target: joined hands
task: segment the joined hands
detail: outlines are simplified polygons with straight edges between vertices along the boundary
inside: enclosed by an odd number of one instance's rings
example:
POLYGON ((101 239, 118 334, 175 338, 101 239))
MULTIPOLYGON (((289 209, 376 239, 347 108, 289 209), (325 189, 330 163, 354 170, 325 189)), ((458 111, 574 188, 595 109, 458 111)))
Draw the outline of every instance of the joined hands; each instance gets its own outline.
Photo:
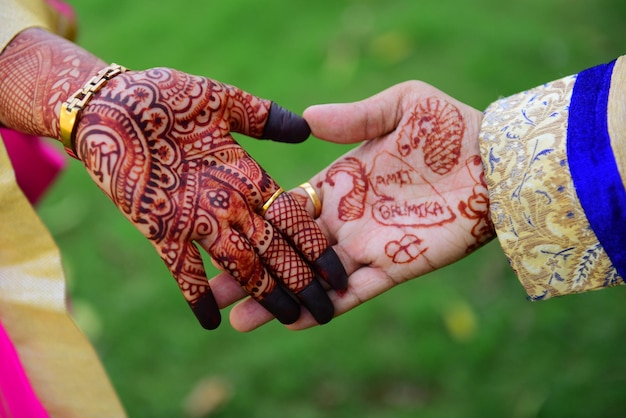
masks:
MULTIPOLYGON (((495 237, 488 213, 488 197, 478 145, 478 134, 483 114, 425 83, 413 81, 396 85, 368 99, 355 103, 312 106, 303 113, 316 137, 332 142, 348 144, 364 141, 361 145, 345 154, 310 180, 322 204, 322 210, 316 221, 335 249, 349 276, 347 291, 339 293, 329 291, 337 315, 343 313, 399 284, 459 260, 495 237)), ((250 299, 245 299, 231 310, 230 323, 240 331, 252 330, 273 318, 250 299)), ((245 296, 226 271, 211 280, 221 306, 231 305, 245 296)), ((289 192, 313 215, 315 208, 309 197, 301 187, 289 192)), ((302 329, 317 324, 309 314, 305 314, 289 328, 302 329)))

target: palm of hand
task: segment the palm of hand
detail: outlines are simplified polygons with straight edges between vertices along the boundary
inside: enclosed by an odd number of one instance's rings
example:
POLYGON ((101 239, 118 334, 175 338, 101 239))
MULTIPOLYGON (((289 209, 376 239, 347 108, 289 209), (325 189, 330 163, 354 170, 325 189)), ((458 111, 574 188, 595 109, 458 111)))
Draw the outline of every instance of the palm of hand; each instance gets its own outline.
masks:
MULTIPOLYGON (((322 209, 316 221, 333 246, 349 276, 347 289, 342 292, 330 292, 337 316, 403 282, 458 260, 490 240, 494 235, 488 212, 488 197, 478 145, 478 132, 482 116, 478 111, 421 82, 407 82, 394 86, 362 102, 313 106, 303 113, 317 137, 336 143, 365 142, 341 157, 310 180, 320 200, 322 209)), ((251 330, 270 320, 270 316, 250 300, 244 300, 231 309, 230 320, 234 327, 243 331, 251 330)), ((223 290, 220 296, 226 306, 243 297, 238 289, 231 287, 229 275, 221 275, 213 279, 223 290)), ((314 204, 302 187, 289 192, 311 213, 315 212, 314 204)), ((289 328, 301 329, 316 325, 310 315, 305 315, 289 328)))
POLYGON ((318 221, 340 255, 350 276, 347 300, 335 299, 340 312, 377 294, 399 283, 429 272, 459 259, 491 239, 493 233, 488 216, 488 198, 476 142, 478 124, 471 119, 479 119, 478 112, 440 93, 426 97, 421 97, 406 107, 396 128, 390 133, 368 141, 345 155, 312 180, 323 197, 323 210, 318 221))

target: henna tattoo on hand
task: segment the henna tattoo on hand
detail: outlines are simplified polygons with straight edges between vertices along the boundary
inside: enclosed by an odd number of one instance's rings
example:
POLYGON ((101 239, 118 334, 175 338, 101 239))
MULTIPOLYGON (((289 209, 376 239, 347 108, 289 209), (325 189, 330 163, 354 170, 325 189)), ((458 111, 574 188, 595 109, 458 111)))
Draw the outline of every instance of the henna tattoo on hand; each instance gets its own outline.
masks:
POLYGON ((340 173, 347 173, 352 179, 352 186, 349 192, 340 199, 338 210, 340 220, 345 221, 356 220, 363 217, 369 190, 373 192, 375 201, 371 205, 372 218, 382 225, 404 227, 420 227, 439 226, 453 221, 456 217, 443 196, 421 175, 402 159, 387 152, 382 152, 374 158, 371 169, 367 173, 364 163, 355 157, 348 157, 339 161, 331 166, 327 173, 325 181, 333 187, 334 183, 332 178, 340 173), (410 191, 418 187, 424 197, 418 198, 410 191))
MULTIPOLYGON (((90 175, 121 211, 152 243, 175 278, 181 290, 204 327, 213 329, 220 323, 219 310, 209 288, 197 243, 238 280, 244 289, 284 322, 294 322, 301 308, 275 281, 280 280, 295 291, 307 289, 307 295, 315 295, 308 283, 313 282, 313 273, 301 254, 320 256, 328 244, 322 233, 303 232, 312 228, 287 227, 303 253, 297 253, 277 228, 254 212, 278 186, 232 138, 230 131, 289 142, 299 142, 309 137, 310 129, 305 121, 277 105, 250 95, 232 86, 168 69, 154 69, 146 72, 129 72, 111 81, 93 99, 83 113, 77 127, 76 149, 90 175)), ((62 102, 106 64, 74 44, 44 30, 32 28, 22 31, 0 55, 0 122, 8 127, 33 134, 59 138, 58 115, 62 102)), ((313 306, 319 317, 327 321, 333 313, 330 301, 313 306)), ((346 271, 329 274, 346 286, 346 271)), ((279 224, 287 228, 285 218, 279 224)))
MULTIPOLYGON (((312 267, 316 277, 325 281, 340 294, 344 292, 348 284, 348 277, 337 255, 329 244, 328 240, 316 223, 305 210, 306 202, 302 203, 289 193, 282 193, 270 207, 266 214, 269 220, 288 236, 294 247, 299 249, 312 263, 312 267)), ((287 286, 300 300, 320 325, 331 320, 334 313, 334 307, 327 298, 323 297, 325 293, 318 280, 313 280, 311 268, 307 268, 303 271, 294 270, 298 260, 284 262, 284 256, 274 258, 281 261, 283 265, 290 266, 293 273, 290 279, 282 279, 287 286)))
POLYGON ((421 255, 426 252, 429 248, 420 248, 423 240, 412 234, 405 234, 400 241, 389 241, 385 247, 385 253, 394 263, 401 264, 409 263, 417 259, 421 255))
MULTIPOLYGON (((278 186, 234 140, 229 132, 234 129, 253 135, 261 135, 270 103, 248 95, 235 88, 207 79, 167 69, 158 68, 145 72, 128 72, 111 80, 85 110, 77 130, 77 153, 98 185, 134 225, 151 241, 174 276, 185 297, 192 307, 207 305, 206 298, 212 299, 199 251, 192 242, 200 242, 210 255, 236 279, 249 294, 260 301, 277 290, 276 283, 263 266, 261 258, 286 261, 279 270, 295 288, 303 287, 295 278, 312 281, 312 273, 306 274, 306 264, 288 246, 272 225, 253 212, 278 186)), ((204 326, 216 327, 215 313, 196 312, 204 326)), ((278 270, 277 263, 273 262, 265 267, 278 270)))
POLYGON ((350 176, 352 180, 352 186, 350 192, 341 198, 338 209, 339 219, 343 221, 347 221, 359 219, 364 215, 365 205, 369 184, 369 181, 365 172, 365 168, 359 159, 352 157, 346 157, 331 166, 326 175, 325 181, 332 186, 334 186, 333 177, 340 173, 344 173, 350 176))
POLYGON ((0 122, 6 127, 38 136, 59 138, 58 116, 62 102, 78 89, 93 75, 104 66, 103 62, 70 42, 39 28, 30 28, 21 32, 14 38, 0 55, 0 122))
POLYGON ((457 165, 460 156, 462 139, 465 131, 464 119, 457 107, 446 101, 436 97, 430 97, 417 104, 408 121, 401 131, 397 140, 398 150, 401 156, 406 157, 423 142, 422 151, 425 165, 434 172, 441 175, 447 174, 457 165))
POLYGON ((471 178, 474 179, 475 184, 472 191, 472 195, 468 198, 467 202, 463 201, 459 202, 458 209, 462 216, 475 222, 471 230, 471 234, 477 241, 468 247, 466 251, 468 253, 472 252, 490 240, 495 236, 495 229, 490 219, 489 210, 489 200, 487 190, 487 186, 480 156, 476 155, 469 158, 465 164, 471 178), (480 169, 480 174, 477 179, 474 172, 477 167, 480 169))
POLYGON ((367 222, 372 221, 389 231, 389 237, 384 245, 384 253, 393 264, 408 264, 420 259, 434 244, 432 231, 445 226, 448 230, 460 217, 475 221, 470 233, 476 242, 466 250, 471 251, 489 239, 493 233, 488 219, 486 189, 483 176, 476 180, 474 173, 479 171, 480 158, 474 155, 465 161, 469 176, 458 176, 462 148, 466 127, 464 118, 457 106, 441 97, 432 96, 421 100, 415 105, 394 133, 371 141, 384 141, 378 144, 367 144, 334 163, 326 172, 323 182, 333 188, 339 180, 346 181, 348 191, 339 199, 337 210, 339 220, 346 222, 363 220, 367 222), (457 204, 456 190, 466 190, 472 188, 472 194, 457 204), (453 208, 448 199, 453 200, 458 207, 453 208), (455 185, 458 178, 461 182, 455 185))
POLYGON ((375 158, 370 176, 373 180, 373 185, 376 195, 380 197, 373 206, 372 211, 373 216, 379 224, 402 227, 425 227, 440 226, 453 221, 456 217, 444 198, 428 180, 403 160, 384 151, 375 158), (420 190, 419 196, 411 191, 420 190))

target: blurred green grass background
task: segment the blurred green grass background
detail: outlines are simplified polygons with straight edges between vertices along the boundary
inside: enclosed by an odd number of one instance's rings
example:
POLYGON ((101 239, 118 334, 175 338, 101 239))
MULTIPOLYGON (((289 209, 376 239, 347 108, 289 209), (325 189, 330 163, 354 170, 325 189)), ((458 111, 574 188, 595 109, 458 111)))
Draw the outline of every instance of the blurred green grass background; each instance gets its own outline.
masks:
MULTIPOLYGON (((130 417, 374 417, 618 417, 625 409, 626 358, 621 352, 626 341, 623 287, 530 304, 495 242, 459 263, 398 287, 323 327, 293 333, 274 323, 246 335, 233 331, 227 321, 215 332, 202 331, 156 253, 95 187, 79 163, 73 162, 39 209, 62 250, 76 319, 93 341, 130 417), (191 393, 200 393, 202 402, 190 401, 191 393)), ((620 0, 531 0, 522 2, 441 0, 431 2, 415 0, 220 1, 192 0, 178 2, 70 0, 80 17, 79 43, 105 60, 138 69, 164 65, 236 85, 300 113, 310 104, 359 100, 407 79, 422 79, 480 110, 491 101, 609 60, 625 52, 626 4, 620 0)), ((294 187, 337 158, 347 149, 312 139, 295 147, 239 137, 241 144, 286 188, 294 187)))

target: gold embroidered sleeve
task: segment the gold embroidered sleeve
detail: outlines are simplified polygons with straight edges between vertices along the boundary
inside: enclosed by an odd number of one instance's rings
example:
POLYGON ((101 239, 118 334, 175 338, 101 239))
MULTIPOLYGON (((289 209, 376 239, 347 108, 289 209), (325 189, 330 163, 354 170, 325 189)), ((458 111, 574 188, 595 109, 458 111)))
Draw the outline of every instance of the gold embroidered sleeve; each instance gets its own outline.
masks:
POLYGON ((607 125, 613 151, 622 182, 626 189, 626 56, 621 56, 616 62, 612 77, 608 103, 608 114, 607 125))
POLYGON ((486 109, 481 129, 480 144, 489 192, 491 216, 501 245, 519 279, 532 300, 602 288, 623 282, 610 262, 592 229, 578 200, 570 174, 566 150, 568 109, 576 76, 570 76, 495 102, 486 109))
POLYGON ((18 33, 27 28, 32 27, 40 27, 62 35, 68 34, 69 29, 64 27, 66 21, 45 2, 41 0, 0 0, 0 51, 4 50, 6 46, 18 33))

